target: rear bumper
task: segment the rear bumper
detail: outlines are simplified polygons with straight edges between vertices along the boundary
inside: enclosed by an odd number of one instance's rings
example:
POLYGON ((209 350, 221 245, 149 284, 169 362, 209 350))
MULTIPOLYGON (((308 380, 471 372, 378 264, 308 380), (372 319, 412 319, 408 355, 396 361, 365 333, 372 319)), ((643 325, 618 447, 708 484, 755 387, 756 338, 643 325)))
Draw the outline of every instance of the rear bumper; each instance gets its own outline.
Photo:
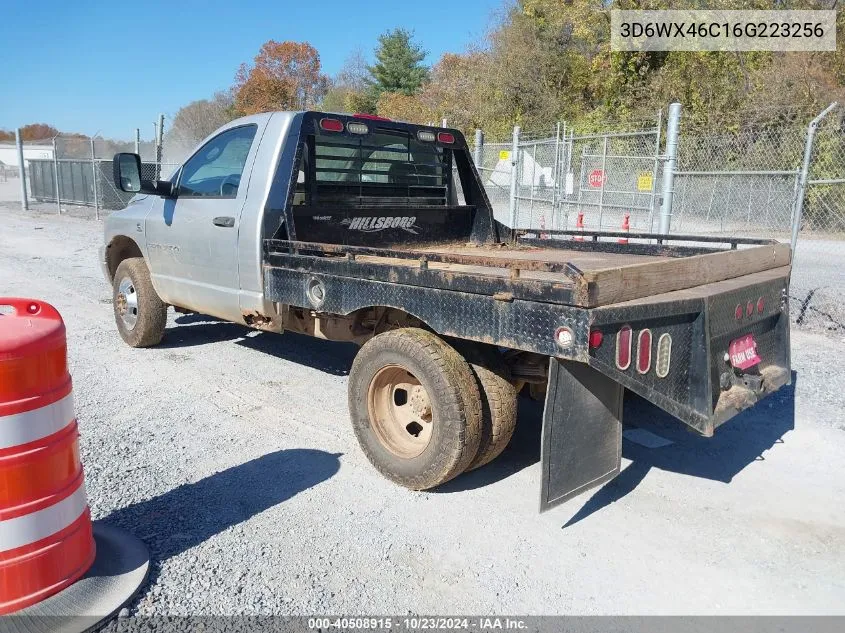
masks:
POLYGON ((791 373, 789 369, 773 365, 769 365, 760 372, 761 381, 748 381, 744 384, 740 381, 721 393, 714 409, 713 420, 714 427, 718 426, 742 411, 753 406, 762 399, 786 385, 791 384, 791 373))
MULTIPOLYGON (((588 363, 606 375, 675 416, 702 435, 711 436, 719 425, 790 382, 789 317, 788 292, 790 267, 784 267, 696 288, 591 310, 589 327, 602 330, 606 344, 589 352, 588 363), (637 371, 638 334, 646 329, 651 331, 651 342, 668 333, 672 340, 670 369, 665 376, 658 376, 652 363, 649 371, 637 371), (734 369, 725 358, 731 341, 747 334, 754 335, 761 363, 743 372, 734 369), (616 334, 627 324, 632 330, 631 366, 621 369, 616 356, 618 345, 616 334)), ((656 355, 655 346, 652 342, 651 354, 656 355)))

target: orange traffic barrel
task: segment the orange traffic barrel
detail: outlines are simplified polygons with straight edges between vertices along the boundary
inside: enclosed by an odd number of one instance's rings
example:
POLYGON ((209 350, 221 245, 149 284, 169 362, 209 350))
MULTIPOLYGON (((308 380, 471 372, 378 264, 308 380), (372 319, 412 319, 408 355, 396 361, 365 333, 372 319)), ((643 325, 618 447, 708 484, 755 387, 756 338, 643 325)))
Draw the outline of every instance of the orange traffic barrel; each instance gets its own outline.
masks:
MULTIPOLYGON (((576 229, 583 233, 584 229, 584 212, 579 212, 577 216, 576 229)), ((576 241, 584 241, 583 236, 576 235, 573 239, 576 241)))
MULTIPOLYGON (((622 225, 621 228, 622 232, 629 233, 630 231, 630 214, 626 212, 623 217, 622 225)), ((628 244, 629 242, 628 237, 621 237, 617 240, 619 244, 628 244)))
POLYGON ((79 453, 77 422, 74 413, 71 377, 68 372, 64 321, 54 307, 39 300, 0 297, 0 615, 16 612, 63 590, 84 575, 94 562, 96 551, 79 453))

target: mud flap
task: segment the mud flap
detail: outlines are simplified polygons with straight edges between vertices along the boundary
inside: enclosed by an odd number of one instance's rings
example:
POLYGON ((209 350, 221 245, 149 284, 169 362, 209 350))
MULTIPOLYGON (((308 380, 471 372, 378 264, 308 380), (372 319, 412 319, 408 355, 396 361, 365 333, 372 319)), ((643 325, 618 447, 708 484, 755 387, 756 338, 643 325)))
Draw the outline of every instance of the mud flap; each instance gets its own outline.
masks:
POLYGON ((542 480, 540 511, 543 512, 611 479, 619 473, 621 460, 623 387, 586 364, 551 358, 543 421, 541 453, 542 480))

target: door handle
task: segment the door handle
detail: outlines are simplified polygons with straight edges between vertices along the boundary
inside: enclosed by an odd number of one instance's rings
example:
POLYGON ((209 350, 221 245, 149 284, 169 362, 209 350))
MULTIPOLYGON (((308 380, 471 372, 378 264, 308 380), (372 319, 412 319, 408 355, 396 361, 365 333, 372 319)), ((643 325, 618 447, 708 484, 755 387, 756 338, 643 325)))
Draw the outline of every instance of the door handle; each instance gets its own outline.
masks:
POLYGON ((234 227, 235 221, 235 217, 225 216, 218 216, 213 219, 213 224, 217 226, 229 228, 234 227))

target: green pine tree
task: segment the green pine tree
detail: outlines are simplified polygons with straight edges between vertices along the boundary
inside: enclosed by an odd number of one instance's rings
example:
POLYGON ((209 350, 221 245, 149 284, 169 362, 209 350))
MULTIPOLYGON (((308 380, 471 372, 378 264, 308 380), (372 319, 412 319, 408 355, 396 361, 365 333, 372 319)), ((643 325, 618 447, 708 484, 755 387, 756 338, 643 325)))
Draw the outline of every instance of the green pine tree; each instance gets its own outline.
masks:
POLYGON ((376 63, 368 68, 371 75, 369 82, 374 102, 384 92, 395 92, 407 95, 412 95, 419 91, 428 78, 429 69, 421 63, 427 52, 414 42, 412 33, 402 28, 396 28, 381 35, 378 39, 379 44, 375 52, 376 63))

